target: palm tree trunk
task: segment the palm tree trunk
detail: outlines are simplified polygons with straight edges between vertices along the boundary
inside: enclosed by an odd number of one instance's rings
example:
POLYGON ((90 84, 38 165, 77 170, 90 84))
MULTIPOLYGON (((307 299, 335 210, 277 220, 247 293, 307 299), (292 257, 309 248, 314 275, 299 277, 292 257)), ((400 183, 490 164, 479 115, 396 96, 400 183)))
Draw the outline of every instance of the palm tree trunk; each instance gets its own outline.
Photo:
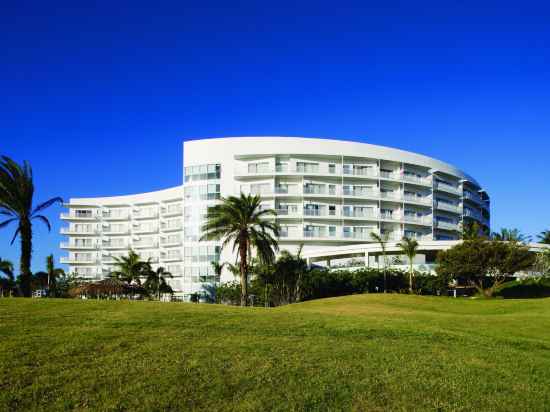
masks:
POLYGON ((242 242, 239 246, 240 260, 240 275, 241 291, 241 295, 240 304, 242 307, 247 306, 248 301, 247 266, 247 247, 246 242, 242 242))
POLYGON ((411 260, 409 275, 409 290, 410 294, 413 294, 413 267, 412 262, 411 260))
POLYGON ((25 218, 20 221, 21 255, 20 262, 21 289, 24 297, 31 297, 31 267, 32 245, 32 231, 31 224, 28 218, 25 218))

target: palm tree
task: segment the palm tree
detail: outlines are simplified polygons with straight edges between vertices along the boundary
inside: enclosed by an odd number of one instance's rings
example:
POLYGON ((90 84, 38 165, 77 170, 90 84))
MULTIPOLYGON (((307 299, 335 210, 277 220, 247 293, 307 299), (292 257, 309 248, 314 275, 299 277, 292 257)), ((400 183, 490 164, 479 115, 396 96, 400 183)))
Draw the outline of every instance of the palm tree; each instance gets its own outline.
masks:
POLYGON ((11 296, 11 291, 13 288, 14 284, 13 265, 11 261, 0 259, 0 273, 6 274, 6 279, 0 279, 0 297, 3 297, 3 289, 8 289, 11 296))
POLYGON ((418 246, 418 242, 414 239, 409 238, 404 236, 398 244, 402 251, 407 257, 409 261, 409 291, 412 295, 413 291, 413 277, 414 273, 413 268, 413 261, 417 253, 418 246))
POLYGON ((520 230, 516 228, 510 229, 505 228, 501 228, 500 232, 494 232, 490 235, 493 240, 502 241, 516 242, 523 243, 529 241, 531 237, 522 234, 520 230))
POLYGON ((548 244, 550 244, 550 230, 544 230, 546 231, 542 231, 537 237, 539 239, 539 243, 548 244))
POLYGON ((151 294, 155 293, 160 302, 161 291, 163 293, 172 293, 173 291, 171 287, 165 279, 173 277, 171 273, 167 271, 164 267, 159 267, 155 270, 148 271, 146 275, 146 279, 144 283, 144 288, 151 294))
POLYGON ((473 221, 469 221, 467 222, 462 222, 462 229, 461 238, 464 240, 475 240, 480 238, 481 237, 481 233, 482 231, 480 226, 477 222, 473 221))
POLYGON ((65 275, 64 269, 59 268, 55 268, 54 259, 53 253, 46 257, 46 272, 39 272, 34 275, 38 278, 42 277, 46 279, 46 285, 48 289, 55 289, 57 282, 58 278, 65 275))
POLYGON ((110 277, 116 279, 126 282, 129 285, 135 282, 139 286, 141 286, 141 278, 146 277, 148 273, 152 271, 150 261, 142 261, 139 255, 132 250, 129 250, 128 256, 114 257, 115 262, 113 266, 117 269, 110 273, 110 277))
POLYGON ((383 259, 383 269, 384 289, 384 293, 386 293, 387 285, 387 279, 386 270, 387 272, 386 263, 386 245, 388 241, 389 237, 389 232, 382 233, 381 235, 375 232, 371 232, 370 235, 372 241, 377 242, 380 246, 382 251, 383 259))
POLYGON ((248 299, 248 284, 249 262, 252 249, 254 247, 261 262, 267 264, 273 263, 278 246, 277 239, 279 235, 279 224, 266 218, 277 215, 274 209, 261 209, 261 201, 259 196, 246 195, 241 193, 240 197, 231 196, 221 199, 221 203, 209 208, 207 215, 207 222, 203 225, 201 241, 222 240, 222 248, 232 244, 233 250, 238 250, 241 288, 241 306, 246 306, 248 299))
POLYGON ((31 280, 32 234, 32 220, 38 220, 44 223, 51 232, 51 226, 49 220, 40 213, 55 203, 62 203, 61 197, 55 197, 37 205, 33 208, 34 187, 32 169, 29 163, 25 160, 21 166, 7 156, 1 156, 0 161, 0 214, 9 217, 0 223, 0 228, 5 227, 14 221, 18 225, 11 242, 12 245, 19 234, 21 245, 20 270, 21 287, 23 295, 27 297, 31 294, 30 284, 31 280))

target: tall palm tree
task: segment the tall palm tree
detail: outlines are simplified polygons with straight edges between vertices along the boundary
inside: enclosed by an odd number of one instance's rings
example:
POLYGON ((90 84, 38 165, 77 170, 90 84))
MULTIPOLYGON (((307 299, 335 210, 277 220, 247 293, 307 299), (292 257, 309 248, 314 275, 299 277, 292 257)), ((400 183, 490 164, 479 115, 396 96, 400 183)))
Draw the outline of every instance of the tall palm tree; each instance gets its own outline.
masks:
POLYGON ((505 228, 501 228, 500 232, 494 232, 490 235, 493 240, 502 241, 517 242, 521 243, 529 241, 530 237, 523 234, 519 229, 515 228, 511 229, 505 228))
POLYGON ((21 287, 23 295, 27 297, 32 293, 30 285, 32 276, 31 271, 32 243, 32 220, 38 220, 44 223, 50 232, 51 226, 49 221, 41 212, 56 203, 62 203, 62 199, 57 196, 33 207, 34 187, 32 169, 29 163, 25 160, 21 166, 7 156, 1 156, 0 161, 0 215, 7 216, 6 220, 0 222, 0 228, 5 227, 14 221, 18 225, 11 242, 12 245, 19 234, 21 245, 20 270, 21 287))
POLYGON ((58 278, 65 275, 64 269, 59 268, 55 268, 54 257, 51 253, 46 259, 46 272, 39 272, 35 274, 36 277, 41 278, 46 278, 46 285, 48 289, 55 289, 56 284, 58 278))
POLYGON ((270 265, 275 259, 275 253, 278 249, 279 224, 266 218, 277 215, 274 209, 261 209, 261 200, 259 196, 246 195, 241 193, 240 197, 231 196, 221 199, 221 203, 209 208, 206 222, 203 226, 201 241, 222 240, 222 248, 232 244, 233 251, 238 251, 241 289, 241 306, 246 306, 248 299, 248 285, 249 261, 252 250, 254 247, 261 262, 270 265))
POLYGON ((11 261, 0 259, 0 272, 7 276, 5 279, 0 278, 0 297, 3 297, 3 289, 8 289, 11 296, 11 291, 15 283, 14 280, 13 269, 13 265, 11 261))
POLYGON ((111 277, 125 282, 129 285, 133 283, 141 286, 141 279, 147 276, 148 273, 152 271, 150 261, 142 261, 139 255, 132 250, 129 250, 128 256, 114 257, 115 263, 114 262, 115 270, 108 275, 111 277))
POLYGON ((542 231, 537 237, 539 241, 539 243, 548 244, 550 244, 550 230, 544 230, 546 231, 542 231))
POLYGON ((386 251, 386 247, 389 237, 389 233, 387 232, 381 234, 381 235, 375 232, 371 232, 370 235, 372 241, 377 242, 380 246, 382 251, 383 259, 383 271, 384 289, 384 293, 386 293, 387 287, 387 270, 386 251))
POLYGON ((401 241, 398 245, 402 251, 407 257, 409 261, 409 293, 413 294, 413 277, 414 273, 413 268, 413 262, 415 257, 417 253, 418 246, 418 242, 414 239, 409 238, 404 236, 401 241))
POLYGON ((146 278, 144 284, 144 288, 151 294, 156 294, 159 301, 160 299, 161 293, 173 293, 171 286, 168 284, 166 279, 173 277, 172 274, 163 267, 159 267, 155 270, 151 270, 146 273, 146 278))

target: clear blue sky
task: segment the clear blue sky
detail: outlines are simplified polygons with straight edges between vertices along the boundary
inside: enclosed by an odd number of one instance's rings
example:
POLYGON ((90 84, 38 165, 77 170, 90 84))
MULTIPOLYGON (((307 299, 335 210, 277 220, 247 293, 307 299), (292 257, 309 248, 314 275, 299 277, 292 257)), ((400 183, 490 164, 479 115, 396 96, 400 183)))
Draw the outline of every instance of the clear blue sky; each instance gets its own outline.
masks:
MULTIPOLYGON (((187 139, 217 136, 279 135, 344 138, 397 147, 429 155, 454 164, 477 178, 492 196, 492 228, 517 227, 531 235, 550 227, 550 176, 550 11, 546 3, 462 1, 458 2, 304 2, 159 2, 3 2, 0 18, 0 87, 1 93, 0 152, 20 161, 27 158, 34 168, 38 200, 57 195, 68 197, 111 195, 155 190, 182 183, 182 142, 187 139)), ((41 269, 46 255, 53 252, 59 258, 59 207, 49 212, 54 228, 50 235, 37 224, 33 270, 41 269)), ((0 230, 0 257, 18 261, 18 247, 8 246, 13 228, 0 230)))

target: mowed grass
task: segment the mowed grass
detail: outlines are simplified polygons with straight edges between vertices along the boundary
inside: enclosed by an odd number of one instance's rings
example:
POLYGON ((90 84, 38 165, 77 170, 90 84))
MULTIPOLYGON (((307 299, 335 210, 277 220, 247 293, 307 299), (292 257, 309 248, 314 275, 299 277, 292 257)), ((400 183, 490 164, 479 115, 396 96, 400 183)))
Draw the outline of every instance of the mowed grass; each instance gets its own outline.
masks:
POLYGON ((530 411, 550 409, 550 299, 528 300, 473 300, 397 295, 374 295, 370 294, 320 300, 271 309, 152 302, 0 299, 0 410, 195 410, 199 411, 386 410, 489 410, 530 411))

